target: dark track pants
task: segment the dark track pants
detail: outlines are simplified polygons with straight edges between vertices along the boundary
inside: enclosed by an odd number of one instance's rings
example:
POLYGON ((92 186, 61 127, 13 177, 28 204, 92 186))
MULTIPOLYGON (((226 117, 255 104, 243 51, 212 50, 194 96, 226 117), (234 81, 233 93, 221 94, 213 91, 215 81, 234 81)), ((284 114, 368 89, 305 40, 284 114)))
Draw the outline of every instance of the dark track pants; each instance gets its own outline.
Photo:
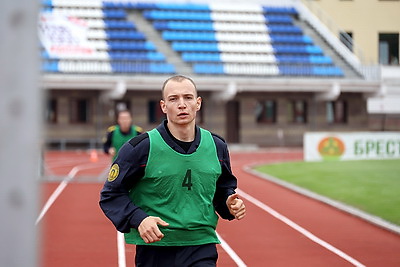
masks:
POLYGON ((215 267, 217 261, 218 255, 216 247, 216 244, 204 244, 206 245, 190 246, 174 246, 170 247, 158 246, 150 246, 144 245, 136 246, 136 253, 135 262, 137 267, 215 267))

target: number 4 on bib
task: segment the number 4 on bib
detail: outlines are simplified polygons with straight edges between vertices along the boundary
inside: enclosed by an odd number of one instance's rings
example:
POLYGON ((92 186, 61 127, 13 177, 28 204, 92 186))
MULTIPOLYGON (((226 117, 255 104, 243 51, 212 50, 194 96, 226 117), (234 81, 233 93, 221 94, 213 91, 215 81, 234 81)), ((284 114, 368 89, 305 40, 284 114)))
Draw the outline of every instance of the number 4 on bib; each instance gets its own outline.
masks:
POLYGON ((191 169, 188 169, 182 182, 182 187, 186 187, 189 189, 187 190, 191 190, 192 185, 193 187, 191 173, 191 169))

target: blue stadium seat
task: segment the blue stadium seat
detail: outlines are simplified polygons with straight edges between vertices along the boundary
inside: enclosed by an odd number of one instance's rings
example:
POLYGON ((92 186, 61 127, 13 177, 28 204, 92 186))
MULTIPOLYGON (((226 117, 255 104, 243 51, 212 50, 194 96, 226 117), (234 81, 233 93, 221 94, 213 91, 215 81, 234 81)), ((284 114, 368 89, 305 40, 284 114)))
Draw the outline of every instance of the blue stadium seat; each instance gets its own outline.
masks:
POLYGON ((298 15, 298 13, 296 9, 292 7, 268 7, 264 6, 263 9, 264 13, 269 14, 285 14, 294 15, 298 15))
POLYGON ((224 74, 224 68, 222 64, 204 64, 198 63, 193 65, 193 71, 197 74, 224 74))
POLYGON ((112 20, 104 20, 105 27, 108 29, 112 29, 129 30, 134 30, 136 29, 135 25, 131 22, 130 21, 112 20))
POLYGON ((143 16, 147 19, 152 20, 183 20, 202 21, 211 21, 211 16, 209 12, 196 12, 174 11, 152 10, 147 10, 143 12, 143 16))
POLYGON ((293 22, 293 20, 291 16, 289 15, 275 15, 265 14, 266 23, 275 23, 288 24, 292 24, 293 22))
POLYGON ((220 53, 199 53, 187 52, 183 52, 182 55, 182 59, 187 62, 221 62, 221 60, 220 53))
POLYGON ((156 4, 156 6, 157 9, 171 10, 179 10, 198 11, 210 11, 210 8, 208 4, 202 4, 184 3, 160 3, 156 4))
POLYGON ((110 50, 154 50, 156 49, 153 43, 146 41, 124 41, 126 42, 120 41, 108 41, 107 43, 109 47, 110 50))
POLYGON ((147 39, 146 34, 138 31, 135 24, 127 18, 127 14, 131 9, 139 10, 170 47, 180 55, 182 60, 191 66, 194 73, 205 75, 257 75, 336 77, 344 76, 341 69, 335 65, 330 57, 324 55, 324 51, 314 43, 312 39, 304 34, 302 28, 294 24, 298 14, 294 7, 282 6, 264 6, 256 4, 229 6, 213 3, 183 3, 120 1, 87 1, 77 2, 42 0, 42 12, 64 11, 73 16, 74 11, 80 19, 87 19, 91 29, 89 42, 93 42, 98 50, 89 58, 66 57, 54 58, 44 51, 42 55, 43 61, 42 70, 49 73, 62 72, 78 72, 90 73, 90 69, 103 73, 135 73, 164 74, 175 73, 175 67, 167 62, 165 56, 157 51, 157 47, 147 39))
POLYGON ((172 45, 173 50, 180 52, 186 51, 190 51, 197 52, 195 51, 210 52, 217 52, 219 51, 217 42, 204 42, 200 43, 192 42, 172 42, 171 47, 172 45))
POLYGON ((181 31, 163 31, 162 34, 163 39, 169 41, 217 41, 214 32, 186 31, 185 32, 181 31))
POLYGON ((268 28, 272 34, 286 33, 295 34, 302 34, 302 29, 297 26, 293 25, 268 25, 268 28))
POLYGON ((54 73, 59 72, 58 65, 58 60, 54 60, 50 61, 46 61, 42 63, 42 70, 43 72, 47 72, 54 73))
POLYGON ((295 44, 312 44, 313 42, 311 38, 307 36, 303 35, 296 35, 278 34, 270 34, 270 37, 273 43, 295 44))
POLYGON ((126 12, 122 9, 118 9, 112 10, 104 9, 103 12, 105 18, 110 19, 125 19, 126 17, 126 12))
POLYGON ((106 31, 107 37, 110 40, 116 39, 127 40, 146 40, 146 38, 144 34, 140 32, 134 31, 106 31))

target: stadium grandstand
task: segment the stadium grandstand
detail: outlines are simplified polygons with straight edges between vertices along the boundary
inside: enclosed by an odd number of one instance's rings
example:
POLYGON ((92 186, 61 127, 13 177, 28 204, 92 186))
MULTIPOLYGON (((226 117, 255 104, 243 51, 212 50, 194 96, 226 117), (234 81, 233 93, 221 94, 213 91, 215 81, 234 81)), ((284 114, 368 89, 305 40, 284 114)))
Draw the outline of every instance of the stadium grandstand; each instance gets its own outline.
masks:
MULTIPOLYGON (((272 146, 302 146, 304 132, 315 131, 400 131, 400 72, 398 66, 388 66, 388 61, 371 65, 364 60, 352 39, 342 31, 335 31, 316 10, 314 1, 287 0, 241 1, 155 1, 43 0, 38 27, 41 47, 42 69, 42 85, 47 94, 46 123, 46 141, 49 146, 65 148, 76 146, 98 147, 107 127, 114 123, 116 110, 122 106, 131 110, 136 124, 147 130, 159 124, 164 117, 159 107, 161 85, 166 78, 174 74, 188 75, 196 81, 203 104, 198 119, 199 125, 223 136, 230 144, 250 144, 263 147, 272 146)), ((396 48, 389 55, 399 56, 399 41, 396 48)))

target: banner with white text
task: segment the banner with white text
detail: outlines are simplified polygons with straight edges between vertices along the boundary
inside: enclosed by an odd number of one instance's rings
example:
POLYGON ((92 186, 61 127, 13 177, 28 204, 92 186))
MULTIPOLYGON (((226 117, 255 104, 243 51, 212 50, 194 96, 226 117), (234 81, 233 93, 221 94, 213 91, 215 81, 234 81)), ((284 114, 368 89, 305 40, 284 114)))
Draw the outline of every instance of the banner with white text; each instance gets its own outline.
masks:
POLYGON ((304 148, 304 160, 309 161, 345 160, 387 159, 396 159, 400 158, 400 132, 359 132, 349 133, 327 132, 309 132, 304 134, 303 144, 304 148))
POLYGON ((92 56, 95 52, 95 48, 92 43, 89 42, 87 33, 88 29, 87 21, 71 16, 67 16, 60 13, 45 12, 40 14, 38 26, 40 40, 47 53, 53 58, 61 58, 63 59, 71 57, 75 58, 78 57, 86 58, 92 56))

